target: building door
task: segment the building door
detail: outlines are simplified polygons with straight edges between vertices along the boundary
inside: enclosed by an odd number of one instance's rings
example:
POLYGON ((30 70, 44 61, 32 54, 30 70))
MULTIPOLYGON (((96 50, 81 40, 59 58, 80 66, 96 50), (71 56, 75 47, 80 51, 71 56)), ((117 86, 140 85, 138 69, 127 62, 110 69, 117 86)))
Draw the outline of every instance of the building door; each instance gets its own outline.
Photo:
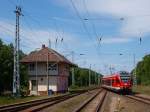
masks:
POLYGON ((36 80, 31 80, 32 88, 31 89, 32 91, 36 91, 36 80))

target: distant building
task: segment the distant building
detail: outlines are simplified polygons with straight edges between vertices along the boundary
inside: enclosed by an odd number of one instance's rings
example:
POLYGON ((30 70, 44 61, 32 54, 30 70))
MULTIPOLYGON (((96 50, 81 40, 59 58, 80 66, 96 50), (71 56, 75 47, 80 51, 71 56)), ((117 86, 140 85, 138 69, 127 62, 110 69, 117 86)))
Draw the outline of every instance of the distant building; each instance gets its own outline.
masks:
POLYGON ((34 51, 32 52, 21 60, 21 63, 26 64, 27 64, 28 68, 29 82, 29 86, 30 94, 33 94, 44 95, 48 94, 48 89, 50 93, 50 91, 57 92, 64 92, 68 90, 68 79, 70 67, 74 66, 76 66, 63 56, 57 52, 51 49, 50 49, 44 45, 42 45, 42 49, 38 51, 34 51))

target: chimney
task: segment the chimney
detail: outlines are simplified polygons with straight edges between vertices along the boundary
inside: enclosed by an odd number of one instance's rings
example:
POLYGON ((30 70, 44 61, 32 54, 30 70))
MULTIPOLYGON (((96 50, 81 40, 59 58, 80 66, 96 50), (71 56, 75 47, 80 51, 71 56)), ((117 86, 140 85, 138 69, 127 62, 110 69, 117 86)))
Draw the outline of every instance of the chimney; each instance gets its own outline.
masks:
POLYGON ((44 45, 43 43, 42 48, 45 48, 45 44, 44 45))

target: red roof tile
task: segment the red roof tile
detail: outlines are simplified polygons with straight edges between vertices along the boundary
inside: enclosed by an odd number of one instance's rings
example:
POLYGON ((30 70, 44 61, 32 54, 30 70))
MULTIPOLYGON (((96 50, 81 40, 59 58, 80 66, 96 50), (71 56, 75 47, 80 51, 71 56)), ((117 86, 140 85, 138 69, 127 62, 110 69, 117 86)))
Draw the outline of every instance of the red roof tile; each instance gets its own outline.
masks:
POLYGON ((34 51, 32 52, 28 55, 24 57, 21 61, 23 63, 38 62, 48 62, 46 61, 53 62, 61 62, 66 63, 71 65, 76 66, 76 65, 72 63, 62 55, 57 52, 53 50, 48 48, 49 47, 45 47, 45 45, 42 45, 42 49, 38 51, 34 51))

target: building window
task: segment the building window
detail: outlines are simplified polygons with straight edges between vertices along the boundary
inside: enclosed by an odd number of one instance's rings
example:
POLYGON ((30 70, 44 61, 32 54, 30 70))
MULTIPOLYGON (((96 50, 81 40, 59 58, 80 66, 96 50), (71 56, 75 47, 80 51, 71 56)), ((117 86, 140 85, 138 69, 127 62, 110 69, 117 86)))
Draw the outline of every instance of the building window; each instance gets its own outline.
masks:
POLYGON ((50 63, 48 67, 49 70, 52 71, 57 71, 58 69, 58 64, 52 63, 50 63))
POLYGON ((33 63, 31 64, 29 64, 29 71, 34 71, 35 69, 35 64, 33 63))
POLYGON ((41 81, 43 81, 43 78, 41 78, 41 81))

